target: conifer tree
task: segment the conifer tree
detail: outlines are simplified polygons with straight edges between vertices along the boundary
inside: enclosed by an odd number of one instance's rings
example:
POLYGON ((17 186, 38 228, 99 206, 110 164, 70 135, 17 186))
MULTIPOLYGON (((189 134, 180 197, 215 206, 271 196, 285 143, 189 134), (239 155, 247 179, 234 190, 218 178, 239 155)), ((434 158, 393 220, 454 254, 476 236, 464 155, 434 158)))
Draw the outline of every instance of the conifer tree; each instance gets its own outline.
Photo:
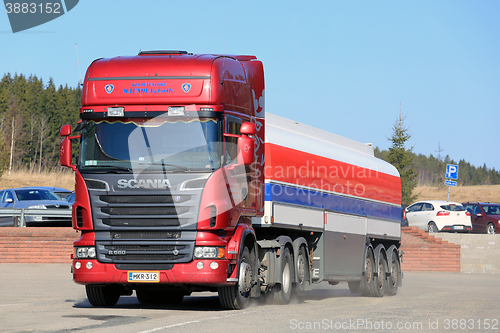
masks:
POLYGON ((413 191, 417 185, 417 174, 412 165, 413 160, 415 155, 412 153, 413 147, 409 149, 405 148, 405 144, 411 137, 407 127, 405 127, 404 122, 406 116, 403 117, 400 110, 400 114, 393 127, 393 134, 389 139, 392 143, 392 144, 387 155, 387 161, 397 168, 399 174, 400 172, 402 192, 402 203, 407 206, 417 200, 418 195, 413 195, 413 191))

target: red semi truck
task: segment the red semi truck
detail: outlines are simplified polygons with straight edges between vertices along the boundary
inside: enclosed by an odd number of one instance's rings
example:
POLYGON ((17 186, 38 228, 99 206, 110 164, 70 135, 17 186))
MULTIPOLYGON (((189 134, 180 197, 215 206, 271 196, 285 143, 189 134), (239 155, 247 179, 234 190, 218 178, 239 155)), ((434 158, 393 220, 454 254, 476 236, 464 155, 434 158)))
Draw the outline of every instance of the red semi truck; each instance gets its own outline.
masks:
POLYGON ((140 303, 177 303, 194 291, 217 291, 223 309, 243 309, 251 299, 270 292, 277 303, 288 303, 290 298, 312 288, 313 283, 327 281, 333 284, 347 280, 350 291, 368 296, 395 295, 401 283, 400 223, 401 189, 399 174, 394 167, 374 157, 372 145, 360 143, 265 112, 264 65, 253 56, 195 55, 182 51, 146 51, 134 56, 95 60, 87 70, 82 93, 81 119, 72 136, 71 125, 61 127, 61 164, 75 170, 76 194, 72 212, 73 228, 81 232, 81 238, 75 241, 72 267, 74 282, 85 285, 89 302, 95 306, 114 306, 121 295, 132 295, 134 290, 140 303), (80 153, 75 165, 72 160, 72 139, 80 139, 80 153))

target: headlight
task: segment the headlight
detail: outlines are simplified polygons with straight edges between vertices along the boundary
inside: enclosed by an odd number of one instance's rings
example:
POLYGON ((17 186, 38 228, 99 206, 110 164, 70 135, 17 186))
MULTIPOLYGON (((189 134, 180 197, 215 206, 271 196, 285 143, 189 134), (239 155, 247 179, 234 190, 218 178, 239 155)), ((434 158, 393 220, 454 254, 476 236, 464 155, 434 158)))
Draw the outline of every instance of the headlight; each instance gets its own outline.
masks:
POLYGON ((87 258, 95 258, 96 256, 96 251, 95 247, 76 247, 74 250, 74 258, 78 259, 87 258))
POLYGON ((210 259, 216 258, 220 259, 225 257, 225 248, 221 247, 195 247, 194 252, 194 257, 198 259, 205 259, 212 258, 210 259))
POLYGON ((36 205, 28 207, 28 209, 46 209, 48 208, 44 205, 36 205))

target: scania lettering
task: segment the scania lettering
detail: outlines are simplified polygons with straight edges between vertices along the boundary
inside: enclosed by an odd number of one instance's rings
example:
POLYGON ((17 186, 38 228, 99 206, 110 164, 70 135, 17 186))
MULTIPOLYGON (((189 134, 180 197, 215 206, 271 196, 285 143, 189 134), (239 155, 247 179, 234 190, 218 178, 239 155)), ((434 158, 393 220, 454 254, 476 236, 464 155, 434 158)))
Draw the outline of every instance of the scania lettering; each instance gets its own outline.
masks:
MULTIPOLYGON (((287 304, 293 295, 299 297, 315 283, 326 281, 333 285, 345 280, 353 293, 371 296, 395 295, 401 284, 400 220, 401 186, 399 174, 393 166, 374 157, 373 146, 335 135, 335 117, 331 111, 305 109, 313 117, 323 117, 322 122, 332 124, 331 131, 325 131, 266 112, 263 65, 255 56, 197 55, 181 51, 144 51, 137 55, 95 60, 86 72, 83 88, 80 121, 74 130, 68 124, 61 127, 60 163, 75 170, 75 200, 72 213, 73 227, 82 234, 74 244, 72 272, 74 281, 85 286, 89 302, 95 306, 114 306, 121 296, 135 294, 141 303, 176 304, 195 291, 217 291, 222 309, 244 309, 251 299, 269 293, 277 304, 287 304), (79 157, 73 162, 71 140, 80 142, 79 157)), ((288 109, 273 110, 286 117, 288 109)))
POLYGON ((133 179, 128 180, 124 179, 119 179, 117 183, 118 183, 118 188, 156 188, 154 189, 161 188, 167 188, 171 186, 170 183, 168 179, 141 179, 137 180, 133 179))

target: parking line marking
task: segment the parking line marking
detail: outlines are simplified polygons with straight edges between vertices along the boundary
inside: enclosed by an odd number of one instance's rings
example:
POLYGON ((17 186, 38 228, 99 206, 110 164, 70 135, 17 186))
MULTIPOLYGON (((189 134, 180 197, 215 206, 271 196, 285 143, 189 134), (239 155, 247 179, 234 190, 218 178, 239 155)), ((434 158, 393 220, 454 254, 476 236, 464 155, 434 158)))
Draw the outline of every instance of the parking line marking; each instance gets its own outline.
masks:
POLYGON ((191 321, 175 324, 159 327, 153 329, 137 332, 140 333, 150 333, 165 329, 168 329, 183 326, 191 324, 204 322, 206 321, 220 319, 247 314, 258 312, 260 311, 256 310, 255 310, 253 311, 239 312, 235 314, 231 314, 223 316, 205 318, 203 319, 191 321))

